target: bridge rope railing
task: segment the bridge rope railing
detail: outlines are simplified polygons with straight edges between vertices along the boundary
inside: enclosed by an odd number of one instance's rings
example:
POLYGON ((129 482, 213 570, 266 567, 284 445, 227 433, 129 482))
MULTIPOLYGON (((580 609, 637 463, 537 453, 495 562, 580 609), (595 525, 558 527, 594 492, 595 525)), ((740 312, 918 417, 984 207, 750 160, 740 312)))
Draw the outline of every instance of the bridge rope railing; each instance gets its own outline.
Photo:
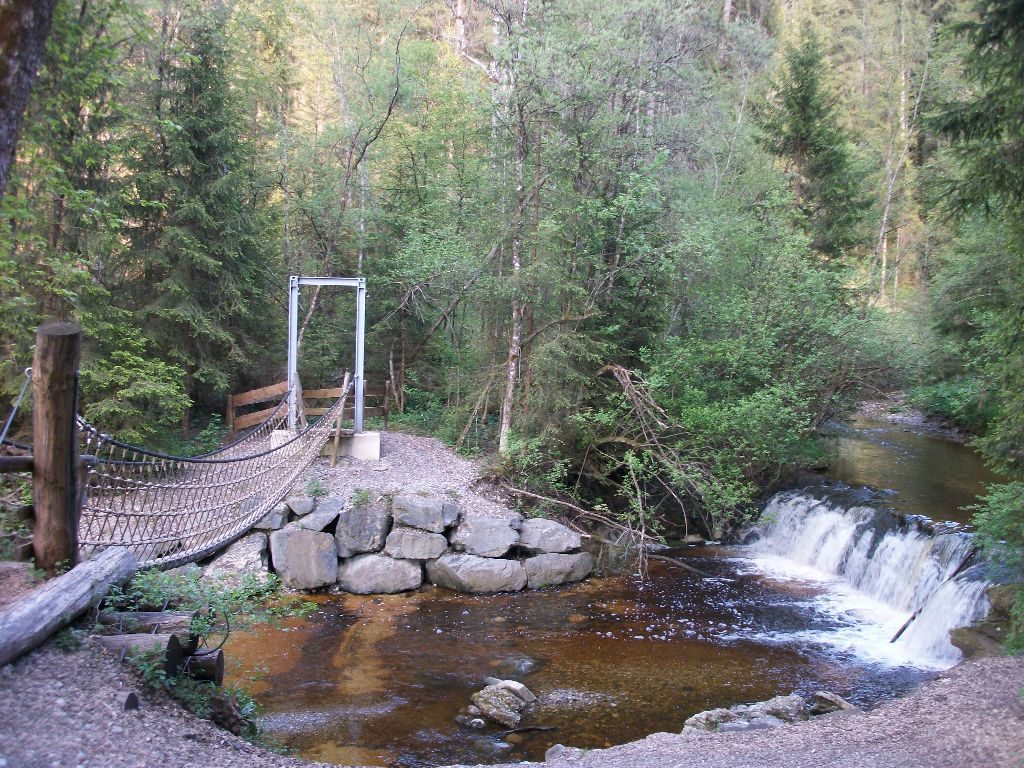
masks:
POLYGON ((204 558, 243 535, 283 499, 300 475, 319 454, 342 414, 350 384, 324 415, 297 434, 285 429, 287 394, 268 419, 231 444, 199 456, 175 456, 118 441, 79 418, 81 452, 93 457, 84 481, 78 542, 83 560, 111 545, 129 548, 142 566, 171 568, 204 558))

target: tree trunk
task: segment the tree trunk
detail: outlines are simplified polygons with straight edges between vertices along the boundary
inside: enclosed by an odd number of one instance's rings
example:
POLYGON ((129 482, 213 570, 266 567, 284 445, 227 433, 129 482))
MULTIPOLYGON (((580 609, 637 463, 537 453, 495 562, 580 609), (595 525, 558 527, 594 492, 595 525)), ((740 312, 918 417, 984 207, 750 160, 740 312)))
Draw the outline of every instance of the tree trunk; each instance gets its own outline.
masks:
POLYGON ((15 153, 24 111, 27 106, 32 86, 36 78, 52 22, 56 0, 3 0, 0 4, 0 200, 4 195, 15 153))
POLYGON ((168 677, 176 676, 185 658, 179 638, 174 634, 153 634, 143 633, 106 636, 95 636, 94 640, 103 649, 120 658, 135 658, 144 657, 149 654, 160 654, 163 672, 168 677))
POLYGON ((224 655, 221 649, 196 654, 189 657, 187 661, 186 674, 193 679, 212 682, 216 685, 222 685, 224 676, 224 655))
POLYGON ((98 624, 118 626, 119 631, 133 633, 147 633, 155 630, 162 633, 172 633, 178 636, 185 653, 194 653, 198 645, 199 637, 192 632, 192 621, 199 615, 199 611, 187 612, 149 612, 137 611, 133 612, 105 611, 98 616, 98 624))
POLYGON ((37 329, 32 378, 34 447, 33 500, 36 516, 33 539, 37 566, 53 575, 61 565, 73 566, 77 559, 78 497, 78 440, 76 420, 77 379, 82 337, 80 326, 69 323, 47 323, 37 329))
POLYGON ((137 569, 137 560, 126 548, 111 547, 62 575, 47 582, 0 611, 0 666, 29 651, 105 596, 111 586, 128 580, 137 569))

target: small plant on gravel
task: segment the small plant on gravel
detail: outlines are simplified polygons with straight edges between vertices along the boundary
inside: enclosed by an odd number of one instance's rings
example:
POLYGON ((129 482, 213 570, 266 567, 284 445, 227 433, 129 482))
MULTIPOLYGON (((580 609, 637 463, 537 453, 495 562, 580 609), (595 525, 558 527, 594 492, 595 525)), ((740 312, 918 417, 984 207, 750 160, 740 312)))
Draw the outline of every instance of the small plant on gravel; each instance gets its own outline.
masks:
POLYGON ((307 495, 311 497, 322 497, 327 495, 327 490, 322 480, 316 479, 307 481, 306 490, 307 495))
POLYGON ((355 506, 363 506, 369 504, 373 501, 373 495, 371 491, 361 488, 356 488, 352 495, 352 504, 355 506))

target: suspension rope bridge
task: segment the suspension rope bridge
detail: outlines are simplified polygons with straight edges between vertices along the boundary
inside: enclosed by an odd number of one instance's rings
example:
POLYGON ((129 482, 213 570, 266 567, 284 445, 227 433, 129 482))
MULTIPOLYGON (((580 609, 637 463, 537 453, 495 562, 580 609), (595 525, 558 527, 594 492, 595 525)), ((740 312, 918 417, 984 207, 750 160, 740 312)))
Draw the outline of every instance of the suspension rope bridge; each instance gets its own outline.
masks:
POLYGON ((78 417, 81 454, 93 456, 84 481, 79 532, 80 553, 83 559, 110 546, 128 547, 141 566, 171 568, 204 558, 243 535, 283 499, 300 475, 319 454, 342 416, 351 383, 325 414, 298 433, 284 429, 288 418, 287 394, 266 421, 229 445, 205 455, 186 457, 165 454, 118 441, 78 417))

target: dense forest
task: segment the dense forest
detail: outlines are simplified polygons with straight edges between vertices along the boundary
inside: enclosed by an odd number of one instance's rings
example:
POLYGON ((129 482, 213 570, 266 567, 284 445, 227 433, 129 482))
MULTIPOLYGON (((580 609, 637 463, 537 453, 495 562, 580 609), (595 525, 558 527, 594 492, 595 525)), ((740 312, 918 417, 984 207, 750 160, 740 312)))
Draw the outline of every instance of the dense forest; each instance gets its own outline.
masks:
MULTIPOLYGON (((862 398, 904 388, 915 404, 968 429, 1007 483, 993 488, 978 518, 989 541, 1024 543, 1024 122, 1024 5, 1018 0, 730 0, 709 4, 668 0, 59 0, 0 211, 0 383, 12 400, 30 363, 34 326, 49 317, 78 319, 87 334, 80 389, 85 418, 129 440, 171 448, 216 433, 227 394, 283 379, 288 274, 366 276, 369 286, 368 379, 389 381, 404 425, 440 435, 461 449, 496 455, 495 470, 523 486, 596 505, 643 524, 694 525, 713 535, 796 469, 821 461, 815 429, 862 398)), ((301 379, 306 386, 336 386, 352 359, 353 298, 324 291, 303 296, 301 379)))

